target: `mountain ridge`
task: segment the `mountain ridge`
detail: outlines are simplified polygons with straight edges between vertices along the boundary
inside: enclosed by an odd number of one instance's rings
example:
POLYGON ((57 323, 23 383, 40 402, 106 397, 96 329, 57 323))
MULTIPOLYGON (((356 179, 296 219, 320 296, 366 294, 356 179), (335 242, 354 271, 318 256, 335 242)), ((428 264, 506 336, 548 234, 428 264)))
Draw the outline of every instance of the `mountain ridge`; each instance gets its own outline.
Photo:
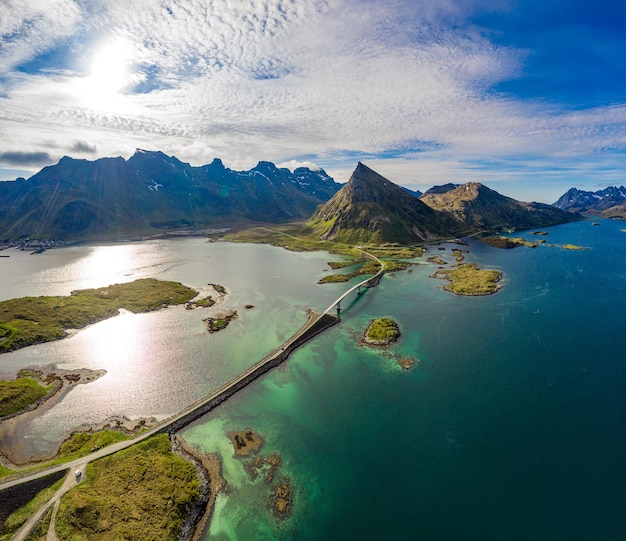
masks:
POLYGON ((461 185, 449 184, 434 187, 419 198, 434 209, 447 212, 470 227, 476 230, 528 229, 538 227, 545 227, 571 221, 570 217, 561 210, 547 204, 532 202, 522 202, 503 195, 480 183, 474 182, 470 182, 461 185))
POLYGON ((156 234, 165 230, 192 228, 219 227, 225 223, 258 221, 274 223, 307 218, 319 204, 329 199, 341 187, 322 170, 316 171, 300 167, 293 173, 270 162, 261 162, 248 171, 235 171, 224 166, 219 158, 207 165, 196 167, 160 152, 139 149, 127 160, 121 157, 102 158, 92 161, 64 156, 57 164, 45 167, 27 180, 22 178, 0 183, 0 239, 18 239, 27 237, 68 239, 95 238, 118 238, 130 235, 156 234))
POLYGON ((554 206, 563 210, 589 215, 599 216, 607 218, 626 218, 626 188, 623 186, 610 186, 601 190, 595 191, 586 191, 575 188, 571 188, 560 197, 554 204, 554 206))

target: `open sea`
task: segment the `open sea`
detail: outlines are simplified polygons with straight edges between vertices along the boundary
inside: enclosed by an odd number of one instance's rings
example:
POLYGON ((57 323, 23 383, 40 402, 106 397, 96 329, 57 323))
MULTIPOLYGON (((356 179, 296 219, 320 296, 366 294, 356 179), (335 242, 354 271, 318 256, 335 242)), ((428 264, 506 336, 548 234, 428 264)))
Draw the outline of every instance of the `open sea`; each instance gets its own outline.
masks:
MULTIPOLYGON (((385 276, 378 286, 342 305, 342 322, 315 338, 287 361, 184 430, 182 435, 200 451, 220 453, 228 489, 218 497, 212 521, 204 539, 227 540, 283 539, 312 540, 622 540, 626 537, 626 233, 618 221, 599 220, 597 227, 586 221, 546 229, 548 236, 521 235, 530 240, 545 239, 550 246, 501 250, 482 245, 434 247, 409 270, 385 276), (504 272, 503 290, 488 297, 461 297, 442 291, 443 282, 428 277, 437 267, 426 263, 427 255, 438 255, 452 262, 452 248, 469 249, 466 261, 504 272), (279 454, 282 460, 270 485, 264 478, 267 467, 254 479, 249 460, 234 457, 228 431, 253 429, 265 439, 260 456, 279 454), (359 345, 359 340, 370 319, 389 316, 401 325, 401 339, 385 351, 359 345), (293 500, 288 518, 276 518, 270 503, 271 492, 280 484, 289 484, 293 500), (409 371, 398 366, 397 357, 420 359, 409 371), (575 251, 557 247, 565 242, 589 248, 575 251)), ((105 368, 107 376, 72 390, 63 401, 41 417, 25 434, 35 452, 49 452, 68 429, 115 414, 166 416, 218 386, 280 344, 305 322, 307 307, 323 311, 347 284, 315 284, 328 270, 326 262, 337 257, 322 253, 293 253, 273 247, 182 239, 119 245, 62 248, 31 256, 11 249, 0 263, 0 298, 59 293, 147 276, 177 280, 196 288, 210 282, 223 284, 230 293, 220 308, 236 308, 240 316, 224 331, 209 336, 201 319, 211 312, 177 307, 150 314, 125 314, 85 329, 68 339, 0 355, 0 377, 23 367, 54 363, 62 367, 105 368)))

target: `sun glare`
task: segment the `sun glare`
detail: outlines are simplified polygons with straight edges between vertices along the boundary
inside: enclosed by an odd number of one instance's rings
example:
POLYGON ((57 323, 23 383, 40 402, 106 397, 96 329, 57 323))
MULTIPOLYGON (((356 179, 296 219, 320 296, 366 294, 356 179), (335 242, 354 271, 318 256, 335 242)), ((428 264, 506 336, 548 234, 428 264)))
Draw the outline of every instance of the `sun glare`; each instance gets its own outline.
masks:
POLYGON ((123 44, 118 42, 101 48, 96 54, 91 65, 91 77, 94 83, 104 90, 114 92, 121 90, 125 85, 129 75, 127 51, 123 44))
POLYGON ((80 90, 83 101, 91 107, 101 109, 110 110, 120 108, 124 88, 129 85, 131 73, 130 66, 130 51, 128 45, 121 41, 117 41, 100 46, 94 55, 90 64, 89 75, 83 79, 80 90))

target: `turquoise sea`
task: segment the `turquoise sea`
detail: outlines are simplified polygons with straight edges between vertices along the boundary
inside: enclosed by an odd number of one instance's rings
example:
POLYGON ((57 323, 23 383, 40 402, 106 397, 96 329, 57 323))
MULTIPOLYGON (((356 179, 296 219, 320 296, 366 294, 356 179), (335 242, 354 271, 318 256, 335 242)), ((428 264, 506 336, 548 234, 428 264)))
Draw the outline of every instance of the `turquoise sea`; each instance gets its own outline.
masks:
MULTIPOLYGON (((491 297, 460 297, 441 291, 442 282, 428 277, 435 267, 421 264, 410 271, 385 276, 377 288, 369 290, 342 313, 342 321, 293 355, 289 361, 186 429, 183 435, 199 449, 222 454, 228 491, 218 497, 214 518, 205 539, 230 540, 270 539, 327 540, 366 539, 483 540, 614 540, 626 538, 626 315, 626 234, 621 223, 602 220, 598 227, 587 221, 550 228, 545 238, 524 234, 530 241, 541 238, 554 245, 569 243, 590 248, 578 251, 546 246, 500 250, 471 242, 467 261, 504 271, 504 289, 491 297), (261 475, 253 480, 240 457, 235 459, 226 432, 248 428, 255 430, 266 439, 261 455, 280 453, 279 479, 289 483, 294 493, 292 513, 286 520, 274 517, 269 505, 271 489, 261 475), (387 353, 360 346, 358 340, 370 318, 390 316, 400 323, 403 337, 387 353), (408 371, 401 370, 393 356, 399 355, 418 357, 421 362, 408 371)), ((431 253, 451 260, 450 250, 458 246, 447 244, 444 252, 431 247, 431 253)), ((339 292, 346 285, 327 285, 339 292)))

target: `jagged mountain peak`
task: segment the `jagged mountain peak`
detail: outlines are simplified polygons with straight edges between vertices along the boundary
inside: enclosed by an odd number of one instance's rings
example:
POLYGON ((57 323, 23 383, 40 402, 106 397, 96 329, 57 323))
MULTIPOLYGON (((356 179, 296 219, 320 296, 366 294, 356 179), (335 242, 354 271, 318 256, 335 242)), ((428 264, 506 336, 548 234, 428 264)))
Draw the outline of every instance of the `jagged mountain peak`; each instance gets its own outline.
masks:
POLYGON ((581 190, 577 188, 571 188, 558 199, 554 204, 555 207, 568 211, 613 218, 626 218, 626 188, 623 186, 609 186, 596 192, 581 190))
POLYGON ((348 181, 341 190, 343 193, 343 198, 355 203, 372 203, 383 204, 390 199, 399 198, 408 201, 414 198, 399 186, 362 163, 358 162, 357 166, 348 181))

